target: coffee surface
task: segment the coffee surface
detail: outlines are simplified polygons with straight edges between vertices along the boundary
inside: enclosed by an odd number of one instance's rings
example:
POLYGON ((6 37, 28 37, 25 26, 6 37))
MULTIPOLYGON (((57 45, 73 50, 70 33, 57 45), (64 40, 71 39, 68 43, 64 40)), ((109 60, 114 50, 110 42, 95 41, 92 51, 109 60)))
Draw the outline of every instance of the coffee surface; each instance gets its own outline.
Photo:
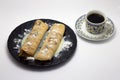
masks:
POLYGON ((102 15, 95 13, 93 14, 91 14, 87 17, 90 22, 95 23, 100 23, 104 21, 104 17, 102 15))

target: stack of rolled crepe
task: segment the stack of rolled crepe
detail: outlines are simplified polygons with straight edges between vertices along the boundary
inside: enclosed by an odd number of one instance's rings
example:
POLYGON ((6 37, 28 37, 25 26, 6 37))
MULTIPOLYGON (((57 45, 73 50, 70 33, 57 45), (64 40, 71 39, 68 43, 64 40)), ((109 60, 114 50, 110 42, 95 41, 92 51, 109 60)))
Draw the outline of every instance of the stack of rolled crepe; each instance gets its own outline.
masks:
POLYGON ((25 57, 26 55, 29 56, 34 56, 35 59, 38 60, 44 61, 49 60, 51 60, 55 53, 55 52, 59 46, 60 43, 62 38, 63 38, 63 37, 65 30, 65 25, 63 24, 57 23, 53 24, 49 31, 49 32, 46 38, 45 39, 43 44, 41 48, 39 48, 41 49, 36 52, 38 53, 35 53, 41 41, 41 40, 48 29, 48 25, 40 20, 36 20, 32 30, 25 41, 21 48, 22 55, 24 52, 25 57))

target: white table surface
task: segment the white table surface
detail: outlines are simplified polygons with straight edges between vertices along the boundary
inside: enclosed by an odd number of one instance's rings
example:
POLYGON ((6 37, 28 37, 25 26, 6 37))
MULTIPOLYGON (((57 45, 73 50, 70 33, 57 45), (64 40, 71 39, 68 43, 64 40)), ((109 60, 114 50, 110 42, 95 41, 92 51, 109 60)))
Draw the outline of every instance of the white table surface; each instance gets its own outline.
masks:
POLYGON ((0 80, 120 80, 120 0, 0 0, 0 80), (87 13, 87 12, 91 10, 99 10, 103 12, 110 18, 111 18, 115 25, 116 33, 112 38, 106 41, 100 42, 92 42, 84 40, 77 36, 77 48, 75 54, 71 60, 66 64, 56 69, 45 71, 38 71, 27 69, 22 67, 17 64, 8 52, 7 47, 7 41, 8 37, 13 29, 22 23, 30 20, 44 18, 52 19, 57 20, 63 22, 68 25, 75 31, 75 23, 78 18, 82 15, 87 13))

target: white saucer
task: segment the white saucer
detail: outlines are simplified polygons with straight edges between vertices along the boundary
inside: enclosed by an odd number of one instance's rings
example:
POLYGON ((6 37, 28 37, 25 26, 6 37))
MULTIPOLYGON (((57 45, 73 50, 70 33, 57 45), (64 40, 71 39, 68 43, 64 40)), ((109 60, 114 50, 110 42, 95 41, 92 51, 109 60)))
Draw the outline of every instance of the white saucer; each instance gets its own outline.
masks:
POLYGON ((107 18, 107 19, 104 30, 102 30, 104 31, 98 34, 93 34, 88 32, 86 28, 85 15, 81 16, 76 22, 75 27, 78 34, 80 36, 86 39, 94 41, 99 41, 108 39, 113 35, 115 31, 113 21, 112 23, 111 19, 107 18))

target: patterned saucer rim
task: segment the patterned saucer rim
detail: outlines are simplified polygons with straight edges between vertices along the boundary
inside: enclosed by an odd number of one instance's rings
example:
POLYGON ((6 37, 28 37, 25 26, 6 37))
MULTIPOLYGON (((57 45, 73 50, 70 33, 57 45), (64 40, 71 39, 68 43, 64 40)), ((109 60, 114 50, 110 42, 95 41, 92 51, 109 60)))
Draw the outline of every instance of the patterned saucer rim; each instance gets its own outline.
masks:
POLYGON ((84 29, 85 30, 81 29, 84 28, 83 26, 85 26, 86 29, 86 26, 84 25, 86 25, 85 18, 86 14, 85 14, 81 16, 77 19, 77 20, 75 24, 75 28, 78 35, 83 38, 88 40, 95 41, 101 41, 106 40, 113 36, 115 32, 115 29, 114 24, 111 19, 107 17, 106 26, 106 30, 105 30, 101 33, 97 34, 93 34, 88 32, 87 29, 86 30, 84 29), (107 22, 108 24, 111 28, 108 29, 107 22), (110 29, 110 30, 109 31, 109 29, 110 29), (99 37, 98 38, 98 36, 99 36, 99 37))

